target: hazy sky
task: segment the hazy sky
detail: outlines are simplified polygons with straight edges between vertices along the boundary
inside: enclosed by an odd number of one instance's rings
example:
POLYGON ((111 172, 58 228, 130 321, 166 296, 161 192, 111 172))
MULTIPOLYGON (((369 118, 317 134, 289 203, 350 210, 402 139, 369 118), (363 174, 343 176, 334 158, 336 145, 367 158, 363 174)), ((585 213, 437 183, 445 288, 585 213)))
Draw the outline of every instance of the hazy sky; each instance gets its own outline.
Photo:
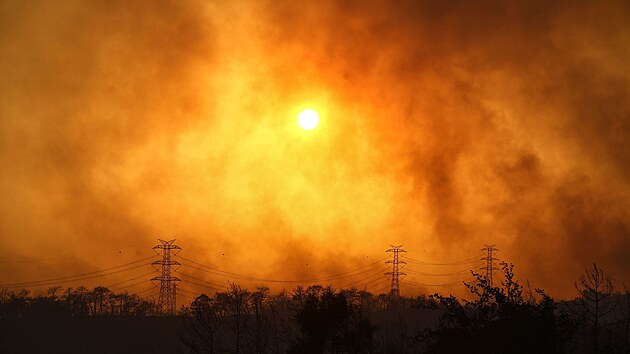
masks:
MULTIPOLYGON (((0 228, 0 283, 50 278, 109 267, 149 255, 158 237, 176 238, 186 257, 238 273, 264 278, 287 279, 324 276, 358 268, 384 257, 389 244, 403 244, 412 258, 429 262, 451 262, 480 255, 484 243, 498 244, 500 258, 514 263, 518 277, 559 297, 574 297, 573 282, 591 262, 597 262, 619 282, 630 282, 630 7, 627 1, 149 1, 1 1, 0 6, 0 228), (312 131, 301 130, 296 121, 298 112, 309 107, 320 113, 321 124, 312 131)), ((460 280, 466 276, 434 277, 414 275, 407 278, 420 283, 444 283, 460 280)), ((403 289, 403 294, 440 291, 461 294, 461 286, 403 289)), ((455 273, 467 267, 409 266, 418 272, 455 273)), ((189 269, 189 273, 225 284, 225 279, 189 269)), ((124 281, 128 273, 85 284, 124 281)))

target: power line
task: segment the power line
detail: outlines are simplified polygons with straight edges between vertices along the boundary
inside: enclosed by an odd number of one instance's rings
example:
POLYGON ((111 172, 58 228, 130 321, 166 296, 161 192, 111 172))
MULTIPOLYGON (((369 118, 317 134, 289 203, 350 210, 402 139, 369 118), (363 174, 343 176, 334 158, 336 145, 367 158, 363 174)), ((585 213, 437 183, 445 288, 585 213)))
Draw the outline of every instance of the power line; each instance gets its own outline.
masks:
POLYGON ((364 288, 368 288, 377 286, 386 282, 389 282, 389 278, 385 277, 380 279, 378 278, 377 278, 363 284, 362 284, 364 288))
MULTIPOLYGON (((383 260, 388 258, 387 257, 359 268, 345 272, 319 278, 303 279, 286 280, 274 279, 268 279, 255 277, 226 271, 213 267, 205 265, 180 256, 178 257, 194 264, 196 264, 222 274, 217 275, 227 276, 228 275, 247 280, 260 281, 276 282, 301 283, 325 280, 332 280, 337 278, 341 278, 346 277, 353 276, 356 274, 350 274, 374 265, 379 263, 383 260)), ((201 269, 190 266, 196 269, 206 271, 201 269)))
POLYGON ((481 259, 477 257, 473 257, 457 261, 451 262, 443 262, 439 263, 433 262, 428 262, 420 260, 415 259, 410 257, 404 257, 404 259, 410 263, 412 263, 424 265, 447 266, 456 265, 460 265, 477 262, 481 259))
POLYGON ((147 264, 144 264, 137 266, 126 269, 119 270, 95 275, 78 278, 69 279, 52 282, 41 283, 31 284, 27 284, 8 286, 1 286, 7 288, 16 288, 26 286, 35 286, 33 287, 42 286, 46 286, 62 284, 92 279, 109 276, 112 275, 117 274, 131 270, 136 269, 142 266, 149 265, 147 264))
MULTIPOLYGON (((380 273, 376 275, 380 276, 378 277, 373 276, 368 278, 359 280, 360 281, 355 281, 353 284, 357 286, 365 286, 373 283, 377 281, 385 281, 390 279, 384 275, 385 274, 380 273)), ((346 287, 341 287, 344 288, 348 288, 348 286, 344 286, 346 287)))
POLYGON ((189 295, 184 294, 178 291, 179 292, 176 292, 177 295, 182 296, 191 300, 194 300, 194 298, 189 295))
MULTIPOLYGON (((176 254, 181 248, 173 244, 175 240, 167 241, 160 240, 161 244, 154 247, 158 254, 162 255, 162 259, 151 263, 137 264, 148 260, 156 256, 147 257, 123 264, 95 271, 68 276, 24 282, 16 283, 0 284, 0 287, 10 288, 28 286, 45 286, 98 278, 129 271, 151 264, 161 269, 161 276, 154 277, 150 280, 161 282, 158 305, 163 313, 175 313, 177 285, 181 280, 170 273, 181 265, 217 276, 252 281, 275 283, 307 283, 321 282, 337 284, 342 288, 361 286, 373 289, 391 279, 390 292, 393 296, 399 296, 401 283, 416 286, 446 286, 458 284, 463 282, 447 282, 436 284, 428 284, 402 279, 407 273, 420 276, 443 277, 459 276, 467 274, 470 270, 434 273, 428 272, 422 272, 406 266, 407 262, 417 265, 433 265, 448 266, 470 264, 486 260, 486 266, 478 269, 486 270, 486 277, 492 282, 492 271, 496 269, 492 266, 492 262, 498 259, 493 257, 493 252, 498 250, 492 245, 487 245, 483 250, 487 252, 487 256, 483 258, 474 257, 452 262, 433 263, 407 257, 401 245, 393 246, 385 252, 392 253, 393 259, 388 260, 385 264, 391 264, 391 271, 384 274, 390 277, 381 279, 383 266, 381 262, 389 257, 383 258, 375 262, 343 272, 314 278, 298 279, 270 279, 241 274, 224 270, 198 262, 176 254), (182 263, 172 259, 174 256, 187 262, 182 263)), ((180 273, 185 279, 186 283, 203 288, 218 291, 225 289, 223 285, 184 273, 180 273)), ((118 291, 122 289, 129 289, 145 283, 143 282, 131 283, 152 273, 147 273, 116 282, 107 286, 112 291, 118 291)), ((144 293, 158 288, 150 288, 139 292, 144 293)))
POLYGON ((176 290, 181 291, 182 291, 190 294, 196 297, 200 294, 195 292, 194 292, 181 287, 181 286, 176 290))
MULTIPOLYGON (((224 288, 224 286, 216 283, 199 278, 190 275, 182 272, 177 273, 181 275, 181 276, 199 281, 203 284, 205 284, 201 286, 212 288, 219 290, 224 288)), ((189 281, 191 280, 186 280, 187 283, 192 283, 196 284, 196 283, 189 281)))
POLYGON ((386 285, 378 289, 373 291, 373 295, 374 293, 375 295, 384 293, 389 287, 389 284, 384 284, 386 285))
MULTIPOLYGON (((152 290, 155 291, 159 288, 156 287, 152 287, 154 288, 148 288, 134 294, 137 295, 138 295, 138 296, 142 294, 146 293, 152 290)), ((153 294, 153 296, 157 295, 157 293, 155 294, 153 294)))
POLYGON ((110 289, 110 291, 115 292, 120 290, 125 289, 127 290, 139 285, 146 284, 147 282, 147 280, 142 280, 144 281, 134 283, 127 285, 122 286, 115 288, 110 289))
POLYGON ((356 286, 357 284, 361 284, 369 279, 377 278, 377 276, 380 280, 384 276, 386 280, 387 279, 382 272, 384 270, 381 266, 380 268, 376 269, 376 272, 362 279, 356 280, 349 283, 343 284, 345 285, 340 285, 341 288, 346 288, 356 286))
POLYGON ((6 264, 29 263, 36 263, 56 261, 64 261, 79 260, 83 257, 88 256, 95 256, 116 254, 120 254, 124 251, 141 249, 137 247, 131 248, 142 243, 135 243, 130 245, 113 250, 84 253, 75 254, 69 257, 66 256, 50 258, 40 259, 16 260, 0 261, 0 264, 6 264))
POLYGON ((126 283, 130 281, 136 280, 141 278, 146 277, 154 273, 154 271, 151 271, 151 272, 135 277, 125 280, 119 282, 106 286, 108 288, 114 287, 118 285, 126 283))
POLYGON ((250 276, 226 271, 213 267, 179 256, 177 257, 186 261, 201 266, 210 270, 203 269, 184 263, 186 266, 213 274, 225 276, 230 276, 246 280, 257 281, 280 283, 306 283, 320 281, 337 279, 354 276, 361 273, 359 271, 379 263, 388 258, 386 257, 362 267, 345 272, 318 278, 304 279, 289 279, 285 280, 281 279, 269 279, 250 276))
POLYGON ((378 266, 367 269, 360 271, 353 272, 352 274, 347 274, 342 276, 327 278, 329 279, 323 279, 321 280, 326 280, 330 282, 334 282, 359 275, 362 274, 376 271, 379 272, 374 274, 381 274, 381 273, 383 269, 383 265, 382 264, 378 264, 378 266))
POLYGON ((148 259, 153 257, 151 257, 144 259, 118 266, 109 268, 102 270, 93 272, 85 273, 78 275, 63 277, 35 281, 18 283, 6 284, 0 284, 0 287, 9 288, 13 288, 27 286, 42 286, 60 284, 82 280, 86 280, 101 277, 107 276, 124 272, 138 268, 150 264, 148 263, 142 264, 132 267, 115 271, 107 272, 107 271, 122 267, 148 259))
MULTIPOLYGON (((449 266, 469 264, 473 264, 487 259, 483 258, 473 257, 452 262, 427 262, 409 257, 405 257, 410 263, 420 265, 430 265, 449 266)), ((435 277, 442 277, 459 276, 468 274, 472 271, 480 269, 487 269, 484 267, 473 266, 472 269, 463 270, 452 272, 435 273, 421 272, 411 268, 406 268, 405 271, 415 275, 435 277)), ((474 280, 474 277, 469 276, 467 279, 460 281, 437 283, 423 283, 410 280, 401 281, 405 284, 420 287, 425 287, 438 286, 436 287, 459 285, 465 285, 466 281, 474 280)))
POLYGON ((9 286, 14 285, 27 284, 43 282, 47 282, 66 279, 70 278, 81 277, 93 274, 100 273, 119 268, 134 264, 140 262, 145 261, 154 257, 153 255, 149 257, 145 258, 134 261, 120 265, 116 266, 95 271, 69 276, 55 278, 51 278, 42 280, 24 282, 4 284, 0 284, 0 286, 9 286))
POLYGON ((435 284, 430 284, 420 283, 408 280, 402 281, 403 283, 412 285, 423 286, 439 286, 460 285, 464 285, 465 280, 471 280, 475 278, 471 278, 464 280, 445 283, 435 284))
POLYGON ((194 285, 199 287, 208 289, 214 292, 218 292, 222 290, 222 289, 200 283, 195 282, 187 280, 186 279, 186 284, 194 285))
POLYGON ((469 274, 471 270, 463 270, 458 272, 446 273, 428 273, 416 271, 412 269, 408 268, 405 268, 405 271, 410 273, 412 274, 424 276, 455 276, 469 274))

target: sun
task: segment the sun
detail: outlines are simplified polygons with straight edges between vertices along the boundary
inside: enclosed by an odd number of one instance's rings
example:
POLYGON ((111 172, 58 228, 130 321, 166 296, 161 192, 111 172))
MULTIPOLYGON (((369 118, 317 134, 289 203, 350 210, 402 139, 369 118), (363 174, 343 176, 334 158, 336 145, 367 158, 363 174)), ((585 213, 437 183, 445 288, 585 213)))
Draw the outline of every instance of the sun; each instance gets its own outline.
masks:
POLYGON ((301 112, 298 117, 298 123, 303 129, 307 130, 311 130, 317 127, 319 122, 319 118, 318 113, 311 109, 306 109, 301 112))

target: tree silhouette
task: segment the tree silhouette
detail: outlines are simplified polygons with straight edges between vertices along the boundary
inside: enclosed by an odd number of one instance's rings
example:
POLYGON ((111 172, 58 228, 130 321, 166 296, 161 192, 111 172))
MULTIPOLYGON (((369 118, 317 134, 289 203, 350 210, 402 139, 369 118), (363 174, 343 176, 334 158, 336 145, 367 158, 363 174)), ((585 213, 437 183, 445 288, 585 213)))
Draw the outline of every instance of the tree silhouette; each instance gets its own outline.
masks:
POLYGON ((472 271, 477 282, 465 284, 474 296, 475 300, 459 302, 454 296, 445 297, 435 293, 429 297, 429 307, 443 312, 437 328, 426 330, 418 335, 418 339, 427 343, 429 353, 472 352, 497 353, 550 353, 558 351, 563 343, 559 343, 558 326, 563 320, 556 315, 555 302, 541 290, 535 290, 540 300, 525 300, 523 296, 523 288, 515 278, 512 264, 501 262, 502 269, 505 279, 500 286, 492 286, 486 277, 472 271))
POLYGON ((22 290, 16 293, 4 289, 0 291, 0 319, 19 319, 25 317, 53 317, 130 315, 142 316, 158 313, 155 304, 150 300, 145 300, 134 294, 123 293, 117 294, 102 286, 97 286, 91 291, 80 285, 77 289, 67 288, 60 294, 61 287, 50 287, 44 296, 30 296, 29 290, 22 290))
POLYGON ((363 353, 370 352, 372 336, 374 329, 369 319, 363 317, 357 307, 350 303, 344 293, 334 291, 331 287, 311 286, 304 293, 300 292, 296 296, 302 305, 295 316, 300 331, 300 335, 290 348, 289 353, 322 353, 326 352, 343 353, 363 353))
POLYGON ((284 290, 275 296, 271 296, 267 302, 269 308, 270 322, 272 332, 273 348, 275 353, 280 353, 281 343, 285 341, 284 339, 292 334, 292 328, 291 324, 292 320, 291 316, 294 305, 289 295, 284 290))
POLYGON ((192 318, 185 318, 185 325, 186 333, 182 336, 182 340, 186 346, 196 353, 209 353, 211 354, 215 352, 215 336, 221 323, 215 301, 203 293, 194 300, 190 307, 190 311, 192 318))
POLYGON ((234 334, 234 353, 239 353, 242 348, 243 333, 245 332, 247 325, 248 306, 247 302, 250 294, 247 290, 243 289, 238 285, 234 283, 230 283, 226 292, 216 294, 216 300, 228 317, 232 318, 232 325, 230 326, 234 334))
POLYGON ((586 269, 585 272, 574 285, 579 294, 578 301, 581 307, 581 316, 590 327, 593 339, 593 353, 600 353, 600 330, 605 321, 606 317, 614 310, 614 305, 611 297, 614 292, 614 286, 612 278, 608 275, 594 262, 591 267, 586 269))
POLYGON ((624 285, 624 293, 621 301, 620 302, 621 310, 620 312, 622 317, 623 339, 623 345, 625 353, 630 353, 630 290, 624 285))
POLYGON ((255 317, 255 343, 254 345, 256 354, 260 354, 266 352, 267 344, 266 340, 267 336, 262 334, 266 326, 264 312, 264 307, 268 294, 269 288, 265 286, 258 286, 256 291, 251 294, 251 303, 253 308, 253 312, 255 317))
MULTIPOLYGON (((251 292, 231 282, 225 291, 210 296, 202 294, 180 312, 184 320, 176 324, 182 330, 179 340, 194 353, 395 353, 399 354, 420 353, 482 352, 487 353, 628 353, 630 348, 630 292, 614 293, 612 279, 595 263, 574 284, 580 295, 574 300, 560 302, 566 307, 561 307, 542 290, 524 288, 516 279, 513 265, 503 262, 501 266, 504 280, 493 286, 484 276, 474 272, 475 281, 464 284, 471 293, 468 301, 441 295, 393 298, 386 294, 374 295, 364 290, 350 289, 335 289, 318 285, 296 288, 293 292, 269 293, 268 287, 260 286, 251 292), (568 316, 564 308, 573 310, 578 316, 568 316)), ((100 285, 90 290, 80 286, 75 289, 54 287, 34 297, 27 289, 15 292, 0 288, 0 342, 6 341, 17 328, 39 327, 40 335, 52 326, 65 326, 72 333, 78 332, 76 323, 90 323, 105 327, 113 326, 145 328, 154 324, 160 328, 165 325, 154 302, 126 292, 115 293, 100 285), (147 318, 121 318, 126 316, 147 318)), ((97 341, 99 334, 95 332, 87 336, 97 341)), ((179 332, 172 327, 171 333, 179 332)))

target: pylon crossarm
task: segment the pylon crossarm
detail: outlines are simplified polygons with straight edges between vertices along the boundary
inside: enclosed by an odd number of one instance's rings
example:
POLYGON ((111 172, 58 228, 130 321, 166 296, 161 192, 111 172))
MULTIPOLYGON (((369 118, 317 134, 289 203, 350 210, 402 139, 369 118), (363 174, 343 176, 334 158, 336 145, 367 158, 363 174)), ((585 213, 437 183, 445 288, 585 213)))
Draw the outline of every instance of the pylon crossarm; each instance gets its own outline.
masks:
POLYGON ((157 265, 169 265, 173 266, 174 265, 179 266, 182 264, 177 261, 171 260, 160 260, 152 262, 152 264, 157 265))
POLYGON ((160 286, 160 291, 157 304, 162 314, 166 314, 171 315, 175 314, 176 306, 176 295, 177 297, 176 286, 181 281, 178 277, 171 276, 171 272, 176 270, 181 264, 177 261, 171 259, 172 256, 181 250, 180 246, 174 245, 175 239, 166 241, 166 240, 159 239, 161 244, 153 247, 154 251, 162 256, 162 259, 154 262, 152 264, 156 270, 161 270, 161 276, 153 277, 150 281, 159 282, 160 286))
POLYGON ((407 274, 399 271, 399 265, 407 263, 403 261, 399 261, 399 252, 406 252, 402 247, 402 245, 389 245, 393 248, 386 250, 386 252, 393 252, 392 259, 387 261, 384 263, 392 265, 392 271, 384 274, 391 276, 391 293, 393 297, 398 297, 400 292, 400 276, 407 274))

